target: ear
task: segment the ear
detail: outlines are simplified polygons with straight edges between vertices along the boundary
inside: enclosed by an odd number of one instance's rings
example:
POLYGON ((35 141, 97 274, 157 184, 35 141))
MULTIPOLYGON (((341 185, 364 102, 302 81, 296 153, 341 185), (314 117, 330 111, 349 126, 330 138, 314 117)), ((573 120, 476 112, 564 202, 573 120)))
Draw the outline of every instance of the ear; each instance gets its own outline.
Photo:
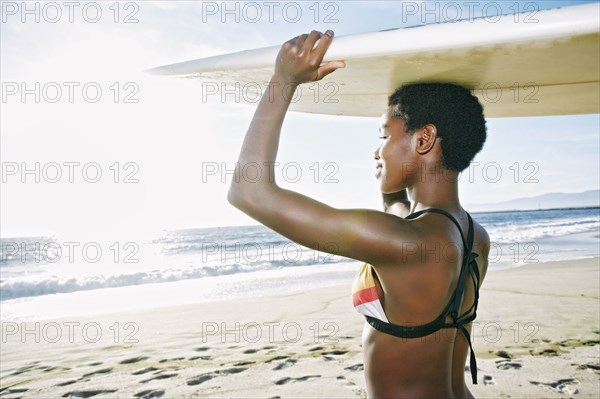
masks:
POLYGON ((431 124, 427 124, 420 128, 415 132, 417 145, 416 149, 419 154, 425 154, 429 152, 433 147, 436 141, 437 137, 437 129, 435 125, 431 124))

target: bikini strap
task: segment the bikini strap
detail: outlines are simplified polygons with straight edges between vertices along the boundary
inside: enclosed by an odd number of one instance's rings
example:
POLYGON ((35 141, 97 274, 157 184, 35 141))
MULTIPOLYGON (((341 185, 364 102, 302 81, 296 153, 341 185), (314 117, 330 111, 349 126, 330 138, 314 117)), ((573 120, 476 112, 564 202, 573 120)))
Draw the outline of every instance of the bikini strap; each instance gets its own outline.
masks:
MULTIPOLYGON (((463 230, 458 222, 451 214, 444 210, 437 208, 428 208, 413 213, 405 217, 405 219, 412 219, 416 218, 424 213, 428 212, 432 212, 444 215, 448 217, 457 227, 459 230, 464 247, 466 251, 469 251, 470 246, 465 241, 463 230)), ((472 238, 473 237, 469 236, 471 241, 470 242, 472 247, 472 238)), ((470 227, 469 232, 472 236, 472 230, 470 227)), ((470 223, 472 223, 471 219, 469 214, 470 223)))
POLYGON ((468 228, 467 240, 465 242, 463 230, 460 225, 454 217, 446 211, 436 208, 429 208, 409 214, 405 219, 413 219, 426 212, 432 212, 442 214, 450 218, 459 230, 465 250, 456 288, 450 301, 442 313, 441 317, 435 320, 438 322, 448 314, 453 318, 453 323, 449 324, 444 323, 444 327, 454 327, 462 331, 468 343, 470 352, 470 368, 473 384, 477 384, 477 366, 475 354, 473 349, 470 335, 465 325, 475 319, 479 296, 480 274, 475 259, 479 255, 472 253, 474 240, 474 231, 472 218, 468 212, 467 213, 469 223, 468 228), (464 313, 459 316, 460 306, 466 286, 466 274, 469 273, 474 284, 474 304, 464 313), (473 310, 473 314, 467 315, 473 310))

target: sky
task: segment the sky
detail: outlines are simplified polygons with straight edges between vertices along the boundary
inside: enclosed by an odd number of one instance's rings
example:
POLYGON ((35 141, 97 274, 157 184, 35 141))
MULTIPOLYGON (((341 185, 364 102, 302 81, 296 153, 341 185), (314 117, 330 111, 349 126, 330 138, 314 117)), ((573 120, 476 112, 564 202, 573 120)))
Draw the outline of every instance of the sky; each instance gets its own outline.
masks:
MULTIPOLYGON (((167 229, 257 224, 225 201, 233 167, 255 107, 202 98, 198 81, 149 76, 144 71, 152 67, 253 48, 277 45, 308 31, 332 29, 339 36, 437 22, 452 18, 446 2, 412 2, 421 8, 429 7, 434 13, 407 15, 407 1, 229 2, 224 8, 222 2, 4 2, 0 27, 2 99, 0 106, 0 157, 3 169, 0 196, 0 236, 103 234, 111 237, 146 234, 167 229)), ((488 138, 471 169, 461 175, 459 189, 463 206, 501 201, 553 192, 578 192, 599 188, 599 115, 488 119, 488 138)), ((380 195, 374 173, 373 154, 378 145, 378 118, 329 116, 289 112, 284 123, 278 159, 285 166, 277 183, 339 208, 380 208, 380 195)), ((581 3, 569 1, 497 2, 470 2, 473 16, 494 15, 499 6, 504 14, 581 3)), ((467 16, 466 2, 456 2, 467 16)))

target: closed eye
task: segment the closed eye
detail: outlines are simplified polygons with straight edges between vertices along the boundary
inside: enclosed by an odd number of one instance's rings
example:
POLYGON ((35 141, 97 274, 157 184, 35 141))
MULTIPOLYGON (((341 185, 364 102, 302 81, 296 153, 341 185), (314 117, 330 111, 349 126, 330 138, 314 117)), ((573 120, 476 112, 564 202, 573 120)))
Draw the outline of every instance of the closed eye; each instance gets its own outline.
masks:
POLYGON ((379 139, 386 139, 390 136, 379 136, 379 139))

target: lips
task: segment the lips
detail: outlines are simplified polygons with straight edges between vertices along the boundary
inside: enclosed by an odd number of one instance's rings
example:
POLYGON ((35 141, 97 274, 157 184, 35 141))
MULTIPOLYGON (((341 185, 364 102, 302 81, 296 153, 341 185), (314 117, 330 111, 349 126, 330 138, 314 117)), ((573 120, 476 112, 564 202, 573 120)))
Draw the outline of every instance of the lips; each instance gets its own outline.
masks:
POLYGON ((381 175, 383 166, 382 164, 376 164, 376 170, 377 170, 375 174, 376 179, 377 178, 381 175))

